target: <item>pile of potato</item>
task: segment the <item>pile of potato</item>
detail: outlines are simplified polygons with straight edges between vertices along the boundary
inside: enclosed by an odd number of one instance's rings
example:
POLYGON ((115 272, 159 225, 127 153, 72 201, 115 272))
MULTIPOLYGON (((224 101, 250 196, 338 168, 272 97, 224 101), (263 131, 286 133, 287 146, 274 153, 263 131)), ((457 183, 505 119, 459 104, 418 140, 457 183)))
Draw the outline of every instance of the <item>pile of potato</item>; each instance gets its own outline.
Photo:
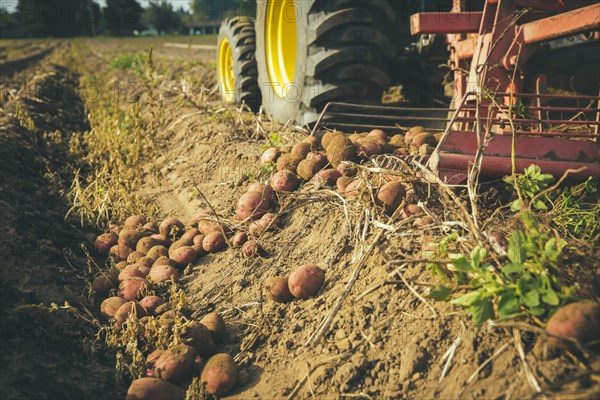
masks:
MULTIPOLYGON (((115 324, 116 329, 122 329, 132 314, 137 318, 147 333, 160 330, 170 335, 177 321, 184 321, 181 315, 170 308, 163 298, 150 294, 155 285, 178 281, 182 269, 206 253, 220 251, 226 247, 226 235, 229 231, 226 225, 210 218, 210 212, 203 211, 194 217, 191 228, 186 230, 184 224, 176 218, 166 218, 159 225, 153 222, 146 222, 142 216, 130 216, 122 226, 111 226, 108 232, 98 236, 95 242, 96 251, 101 256, 113 258, 116 268, 109 273, 96 277, 92 283, 92 292, 103 299, 100 308, 101 316, 115 324)), ((237 379, 237 369, 232 357, 224 353, 217 354, 216 344, 223 339, 226 324, 219 314, 214 312, 206 315, 199 321, 186 321, 180 327, 179 336, 184 343, 165 349, 155 350, 146 360, 147 376, 134 381, 128 390, 127 399, 156 399, 160 398, 183 399, 185 394, 183 386, 195 376, 199 376, 208 393, 218 396, 224 395, 232 389, 237 379)))

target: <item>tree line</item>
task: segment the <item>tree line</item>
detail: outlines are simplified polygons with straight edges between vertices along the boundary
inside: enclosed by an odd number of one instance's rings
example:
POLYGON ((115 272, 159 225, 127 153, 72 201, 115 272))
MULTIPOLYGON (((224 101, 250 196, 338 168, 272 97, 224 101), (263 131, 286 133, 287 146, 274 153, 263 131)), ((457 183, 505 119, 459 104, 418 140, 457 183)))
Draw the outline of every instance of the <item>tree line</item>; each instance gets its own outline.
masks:
POLYGON ((105 0, 102 5, 93 0, 18 0, 14 10, 8 10, 0 5, 0 37, 67 37, 105 35, 116 36, 128 36, 152 27, 159 33, 188 33, 187 25, 194 22, 217 20, 233 15, 255 15, 256 0, 189 0, 189 11, 181 7, 175 8, 171 2, 160 0, 151 0, 145 9, 137 0, 105 0))

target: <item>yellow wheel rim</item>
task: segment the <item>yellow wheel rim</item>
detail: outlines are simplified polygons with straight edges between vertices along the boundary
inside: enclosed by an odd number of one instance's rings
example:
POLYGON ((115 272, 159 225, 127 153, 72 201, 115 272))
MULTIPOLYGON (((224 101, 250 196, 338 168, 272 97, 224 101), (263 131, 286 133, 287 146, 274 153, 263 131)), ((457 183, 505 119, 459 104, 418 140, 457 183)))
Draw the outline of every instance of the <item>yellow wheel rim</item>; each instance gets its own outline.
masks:
POLYGON ((266 62, 271 85, 276 95, 283 98, 289 89, 294 77, 296 62, 297 32, 296 29, 296 12, 293 0, 276 0, 267 2, 267 8, 265 26, 265 40, 266 62))
POLYGON ((224 38, 220 43, 218 51, 218 68, 221 96, 224 102, 235 102, 235 81, 233 68, 234 66, 233 56, 231 46, 228 40, 224 38))

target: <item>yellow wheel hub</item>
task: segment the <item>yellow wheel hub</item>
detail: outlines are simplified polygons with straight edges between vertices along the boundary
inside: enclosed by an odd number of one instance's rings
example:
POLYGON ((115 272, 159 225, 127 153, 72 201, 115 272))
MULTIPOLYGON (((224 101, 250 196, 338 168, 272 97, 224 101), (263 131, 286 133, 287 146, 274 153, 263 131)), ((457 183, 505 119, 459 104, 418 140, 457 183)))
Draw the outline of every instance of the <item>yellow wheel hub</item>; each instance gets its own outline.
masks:
POLYGON ((283 98, 289 89, 294 77, 296 62, 297 33, 296 28, 296 10, 293 0, 275 0, 267 2, 267 6, 265 26, 265 40, 266 62, 271 85, 276 95, 283 98))
POLYGON ((235 102, 235 81, 233 68, 234 66, 233 56, 231 46, 227 39, 223 39, 219 44, 218 55, 218 72, 222 99, 226 102, 235 102))

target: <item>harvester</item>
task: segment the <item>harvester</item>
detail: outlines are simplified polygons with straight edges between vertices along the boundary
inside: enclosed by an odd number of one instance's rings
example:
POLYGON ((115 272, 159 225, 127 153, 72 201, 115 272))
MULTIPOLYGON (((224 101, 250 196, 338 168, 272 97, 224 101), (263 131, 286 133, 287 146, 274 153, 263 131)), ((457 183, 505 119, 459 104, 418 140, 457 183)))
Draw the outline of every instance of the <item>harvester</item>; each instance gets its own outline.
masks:
POLYGON ((442 135, 437 147, 423 161, 445 181, 455 184, 464 181, 473 162, 477 159, 480 176, 499 177, 536 163, 545 172, 560 176, 568 170, 572 179, 600 178, 600 94, 599 90, 600 52, 600 2, 584 0, 388 1, 325 0, 265 0, 257 2, 256 19, 236 17, 225 20, 220 30, 217 67, 222 98, 226 101, 244 103, 253 110, 261 108, 275 120, 311 126, 313 134, 324 129, 339 129, 345 132, 359 132, 379 128, 391 135, 418 124, 442 135), (382 94, 391 84, 402 85, 408 103, 381 105, 382 94))

